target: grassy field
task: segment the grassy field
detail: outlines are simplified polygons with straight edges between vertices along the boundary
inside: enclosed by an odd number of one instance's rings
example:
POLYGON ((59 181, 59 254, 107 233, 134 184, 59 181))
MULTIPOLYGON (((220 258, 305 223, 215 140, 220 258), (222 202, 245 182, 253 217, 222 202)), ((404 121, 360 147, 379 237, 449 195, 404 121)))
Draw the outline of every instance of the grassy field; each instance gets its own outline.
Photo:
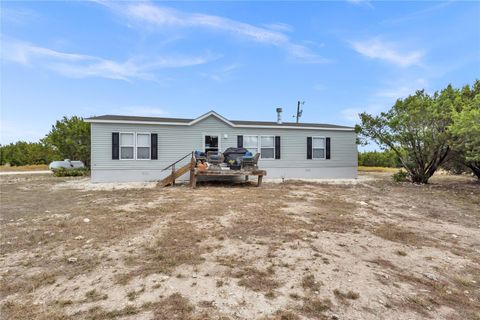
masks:
POLYGON ((382 167, 368 166, 358 166, 358 171, 361 172, 389 172, 393 173, 398 171, 401 169, 397 168, 382 167))
POLYGON ((48 165, 40 164, 41 165, 37 165, 17 166, 6 166, 4 165, 0 166, 0 172, 4 172, 23 171, 31 171, 44 170, 48 170, 48 165))
POLYGON ((299 182, 265 183, 260 189, 248 184, 201 184, 194 190, 187 187, 157 188, 154 183, 132 184, 90 184, 86 178, 59 178, 43 175, 6 176, 1 178, 1 260, 0 271, 1 315, 6 319, 339 319, 480 319, 480 184, 467 177, 436 176, 430 185, 394 184, 388 173, 363 173, 359 181, 342 184, 327 184, 299 182))

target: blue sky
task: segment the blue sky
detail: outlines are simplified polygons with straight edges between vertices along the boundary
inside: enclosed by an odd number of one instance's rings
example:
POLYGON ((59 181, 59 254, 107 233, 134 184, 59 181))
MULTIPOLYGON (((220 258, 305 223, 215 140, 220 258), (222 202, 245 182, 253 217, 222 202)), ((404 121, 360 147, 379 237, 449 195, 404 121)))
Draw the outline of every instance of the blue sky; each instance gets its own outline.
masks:
POLYGON ((297 100, 306 100, 302 121, 351 125, 358 122, 357 114, 363 111, 377 113, 390 107, 396 99, 423 88, 430 92, 440 89, 451 83, 456 86, 472 84, 480 75, 480 2, 371 2, 367 1, 319 2, 114 2, 100 1, 1 2, 1 144, 20 140, 35 141, 44 136, 55 121, 65 115, 89 116, 107 114, 119 114, 193 118, 213 109, 228 118, 238 120, 276 120, 275 107, 284 107, 284 121, 292 120, 297 100))

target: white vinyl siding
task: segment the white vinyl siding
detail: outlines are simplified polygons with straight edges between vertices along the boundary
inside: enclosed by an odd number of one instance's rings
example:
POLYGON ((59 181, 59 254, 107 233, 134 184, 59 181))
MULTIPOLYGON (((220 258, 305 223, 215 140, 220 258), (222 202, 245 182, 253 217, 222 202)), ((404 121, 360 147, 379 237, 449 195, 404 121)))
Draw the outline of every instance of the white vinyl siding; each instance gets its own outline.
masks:
POLYGON ((125 160, 133 160, 134 158, 134 134, 132 133, 120 133, 120 159, 125 160))
POLYGON ((312 137, 312 158, 315 159, 325 159, 325 138, 323 137, 312 137))

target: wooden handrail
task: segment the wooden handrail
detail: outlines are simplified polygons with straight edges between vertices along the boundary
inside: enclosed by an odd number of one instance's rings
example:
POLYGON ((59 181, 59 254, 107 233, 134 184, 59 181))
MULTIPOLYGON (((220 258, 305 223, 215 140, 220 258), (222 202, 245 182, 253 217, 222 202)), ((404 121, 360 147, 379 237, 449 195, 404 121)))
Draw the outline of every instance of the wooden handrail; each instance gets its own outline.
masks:
POLYGON ((193 157, 193 153, 194 153, 193 151, 189 153, 182 157, 182 158, 171 164, 165 168, 161 170, 162 172, 170 168, 179 162, 183 160, 190 155, 193 157))

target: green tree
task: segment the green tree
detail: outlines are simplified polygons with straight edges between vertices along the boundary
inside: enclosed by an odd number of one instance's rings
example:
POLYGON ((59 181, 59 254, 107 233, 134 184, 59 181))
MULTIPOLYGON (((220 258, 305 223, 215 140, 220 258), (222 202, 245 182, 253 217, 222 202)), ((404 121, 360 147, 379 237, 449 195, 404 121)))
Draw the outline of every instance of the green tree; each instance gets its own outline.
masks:
POLYGON ((13 166, 29 165, 34 164, 47 164, 52 161, 61 157, 54 149, 41 143, 30 143, 21 141, 17 141, 19 142, 8 144, 9 145, 0 146, 0 164, 3 165, 8 163, 13 166))
POLYGON ((426 183, 438 168, 446 159, 450 151, 449 142, 448 126, 452 123, 451 116, 458 92, 449 85, 447 88, 430 96, 424 90, 418 91, 413 95, 406 98, 397 100, 393 107, 388 111, 375 116, 365 113, 360 114, 362 124, 356 128, 362 140, 369 139, 374 140, 382 149, 389 149, 395 152, 403 167, 407 170, 410 180, 415 183, 426 183))
POLYGON ((56 122, 52 129, 42 141, 48 146, 52 146, 64 159, 81 160, 88 166, 90 165, 90 125, 84 121, 81 117, 74 116, 70 118, 63 117, 63 119, 56 122))
POLYGON ((461 91, 456 103, 462 107, 453 109, 452 118, 453 122, 449 127, 449 131, 451 135, 451 145, 455 156, 455 160, 470 168, 476 176, 480 179, 480 82, 478 79, 471 90, 469 86, 465 86, 461 91))

